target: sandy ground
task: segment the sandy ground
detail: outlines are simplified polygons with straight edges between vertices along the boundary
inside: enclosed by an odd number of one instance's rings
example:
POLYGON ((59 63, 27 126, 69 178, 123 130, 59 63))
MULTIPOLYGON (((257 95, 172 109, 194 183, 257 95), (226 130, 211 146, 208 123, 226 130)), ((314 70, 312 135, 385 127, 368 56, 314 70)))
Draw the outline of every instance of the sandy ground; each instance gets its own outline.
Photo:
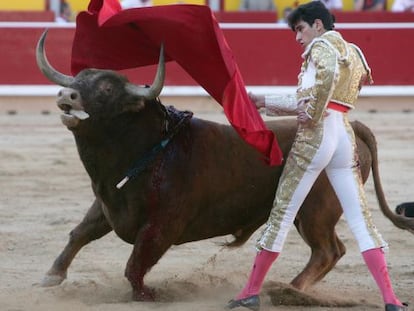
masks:
MULTIPOLYGON (((44 275, 67 241, 69 232, 81 219, 93 200, 88 178, 79 160, 72 135, 61 123, 56 109, 45 110, 32 105, 30 109, 18 111, 0 110, 0 310, 17 311, 60 310, 169 310, 192 311, 222 310, 227 300, 237 293, 246 280, 254 254, 253 244, 256 234, 242 247, 232 250, 221 247, 219 243, 230 239, 226 236, 172 247, 147 276, 146 283, 157 289, 158 299, 154 303, 131 302, 131 287, 123 275, 126 262, 132 248, 112 234, 92 243, 81 250, 69 269, 68 278, 59 286, 47 288, 38 286, 44 275)), ((284 252, 269 272, 262 295, 263 310, 384 310, 379 293, 360 256, 356 244, 345 223, 342 219, 336 228, 347 247, 347 253, 328 276, 306 293, 318 301, 294 293, 294 301, 304 299, 307 306, 273 306, 267 293, 268 289, 280 288, 300 272, 309 258, 309 249, 295 231, 291 231, 284 252), (324 301, 337 307, 314 306, 324 301)), ((386 111, 371 112, 372 102, 370 108, 352 112, 351 118, 360 120, 371 127, 378 140, 382 181, 390 207, 405 201, 413 201, 412 184, 414 177, 414 113, 397 105, 387 106, 386 111)), ((400 299, 414 305, 414 235, 395 228, 378 210, 371 180, 365 186, 375 222, 391 247, 387 255, 391 277, 400 299)), ((195 113, 199 117, 224 122, 223 114, 216 111, 195 113)))

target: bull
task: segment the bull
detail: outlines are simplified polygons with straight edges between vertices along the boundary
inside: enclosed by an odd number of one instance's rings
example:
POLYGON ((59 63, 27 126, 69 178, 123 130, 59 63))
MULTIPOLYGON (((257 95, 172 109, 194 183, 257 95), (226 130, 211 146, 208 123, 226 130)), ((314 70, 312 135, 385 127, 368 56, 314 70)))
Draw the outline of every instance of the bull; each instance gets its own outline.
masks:
MULTIPOLYGON (((116 72, 107 70, 85 69, 73 77, 58 72, 49 64, 44 51, 45 32, 39 40, 36 52, 38 67, 49 80, 64 87, 58 94, 57 105, 62 111, 61 119, 64 125, 73 133, 81 160, 90 178, 95 199, 84 218, 70 233, 69 241, 46 274, 42 284, 47 287, 59 284, 65 279, 71 262, 81 248, 92 241, 100 238, 113 230, 123 241, 134 245, 124 274, 132 285, 134 300, 154 300, 154 291, 144 286, 144 276, 173 245, 232 234, 234 239, 226 245, 233 247, 242 245, 266 220, 271 210, 275 192, 283 166, 270 167, 265 164, 257 151, 243 141, 231 126, 191 117, 191 113, 178 111, 164 106, 157 97, 162 90, 165 70, 162 51, 156 75, 151 87, 143 87, 133 84, 116 72)), ((295 226, 312 251, 307 265, 290 283, 298 289, 304 290, 324 277, 345 253, 345 247, 335 232, 335 226, 343 212, 326 175, 322 172, 295 219, 295 226)), ((354 121, 352 125, 356 135, 362 178, 366 181, 372 168, 375 188, 381 210, 399 228, 413 231, 414 219, 392 213, 386 202, 379 176, 377 149, 374 135, 364 124, 354 121)), ((267 123, 268 128, 276 133, 285 158, 291 147, 297 127, 296 120, 280 120, 267 123)))

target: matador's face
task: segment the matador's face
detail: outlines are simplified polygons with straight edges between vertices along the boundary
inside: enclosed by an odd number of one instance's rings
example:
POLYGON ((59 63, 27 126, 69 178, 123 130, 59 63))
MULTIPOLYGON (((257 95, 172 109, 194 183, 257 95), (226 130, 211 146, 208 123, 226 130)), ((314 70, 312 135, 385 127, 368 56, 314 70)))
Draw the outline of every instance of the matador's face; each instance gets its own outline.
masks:
POLYGON ((311 27, 311 25, 310 25, 306 22, 302 20, 297 23, 294 28, 296 35, 296 40, 303 48, 304 49, 308 46, 313 39, 320 36, 321 35, 325 32, 322 21, 318 19, 316 19, 311 27))

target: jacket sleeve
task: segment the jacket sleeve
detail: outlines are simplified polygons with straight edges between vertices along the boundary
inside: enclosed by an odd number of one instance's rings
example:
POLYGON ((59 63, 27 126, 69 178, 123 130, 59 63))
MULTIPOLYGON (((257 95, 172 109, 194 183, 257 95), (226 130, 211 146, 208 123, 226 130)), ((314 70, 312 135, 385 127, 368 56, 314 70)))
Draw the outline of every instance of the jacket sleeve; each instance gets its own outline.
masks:
POLYGON ((296 114, 297 106, 296 95, 290 94, 286 94, 282 95, 265 95, 265 107, 266 115, 271 116, 275 116, 283 114, 296 114))
POLYGON ((310 99, 305 108, 305 111, 315 124, 320 121, 324 114, 326 107, 332 96, 339 71, 337 56, 336 52, 333 47, 330 46, 323 42, 316 42, 312 47, 308 56, 309 58, 309 62, 308 66, 313 67, 315 74, 314 83, 311 87, 310 94, 310 99))

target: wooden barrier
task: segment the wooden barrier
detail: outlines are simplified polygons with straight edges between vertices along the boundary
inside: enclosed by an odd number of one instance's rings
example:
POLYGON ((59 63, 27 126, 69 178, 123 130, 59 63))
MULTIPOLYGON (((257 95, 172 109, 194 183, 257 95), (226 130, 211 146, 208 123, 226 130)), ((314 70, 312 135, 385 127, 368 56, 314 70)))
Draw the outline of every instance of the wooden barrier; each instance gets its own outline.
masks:
MULTIPOLYGON (((285 26, 273 23, 269 24, 220 24, 223 30, 230 46, 233 50, 246 84, 256 86, 292 86, 296 84, 298 71, 301 61, 301 49, 294 39, 294 33, 285 26)), ((70 66, 71 46, 74 34, 74 24, 63 27, 53 23, 0 23, 0 46, 4 47, 0 61, 0 85, 50 85, 37 68, 35 57, 35 47, 38 39, 45 28, 51 28, 46 43, 46 51, 51 64, 60 71, 70 75, 70 66)), ((373 23, 369 24, 337 24, 337 29, 350 41, 359 45, 365 53, 368 61, 373 70, 375 85, 396 86, 414 86, 414 73, 411 65, 412 59, 412 50, 410 38, 414 38, 414 23, 406 23, 402 24, 388 23, 380 24, 373 23)), ((193 86, 197 84, 175 63, 171 62, 167 64, 167 72, 166 85, 193 86)), ((134 83, 151 83, 155 72, 155 66, 151 66, 143 68, 124 71, 134 83)))
POLYGON ((336 23, 362 23, 360 22, 369 23, 401 23, 414 22, 414 13, 410 12, 393 12, 383 11, 369 12, 365 11, 353 12, 345 12, 337 11, 332 13, 336 16, 336 23))
POLYGON ((247 12, 241 11, 218 11, 214 13, 218 22, 223 23, 270 23, 277 22, 278 18, 278 14, 275 10, 274 12, 270 11, 251 11, 247 12))
MULTIPOLYGON (((374 11, 376 12, 362 11, 355 12, 353 11, 333 11, 337 23, 401 23, 414 22, 414 12, 398 12, 398 13, 386 11, 374 11)), ((268 23, 277 22, 278 18, 278 12, 264 11, 219 11, 214 13, 217 19, 221 23, 268 23)))
POLYGON ((0 21, 3 22, 53 22, 55 19, 55 15, 53 11, 18 11, 14 10, 12 11, 0 11, 0 21))

